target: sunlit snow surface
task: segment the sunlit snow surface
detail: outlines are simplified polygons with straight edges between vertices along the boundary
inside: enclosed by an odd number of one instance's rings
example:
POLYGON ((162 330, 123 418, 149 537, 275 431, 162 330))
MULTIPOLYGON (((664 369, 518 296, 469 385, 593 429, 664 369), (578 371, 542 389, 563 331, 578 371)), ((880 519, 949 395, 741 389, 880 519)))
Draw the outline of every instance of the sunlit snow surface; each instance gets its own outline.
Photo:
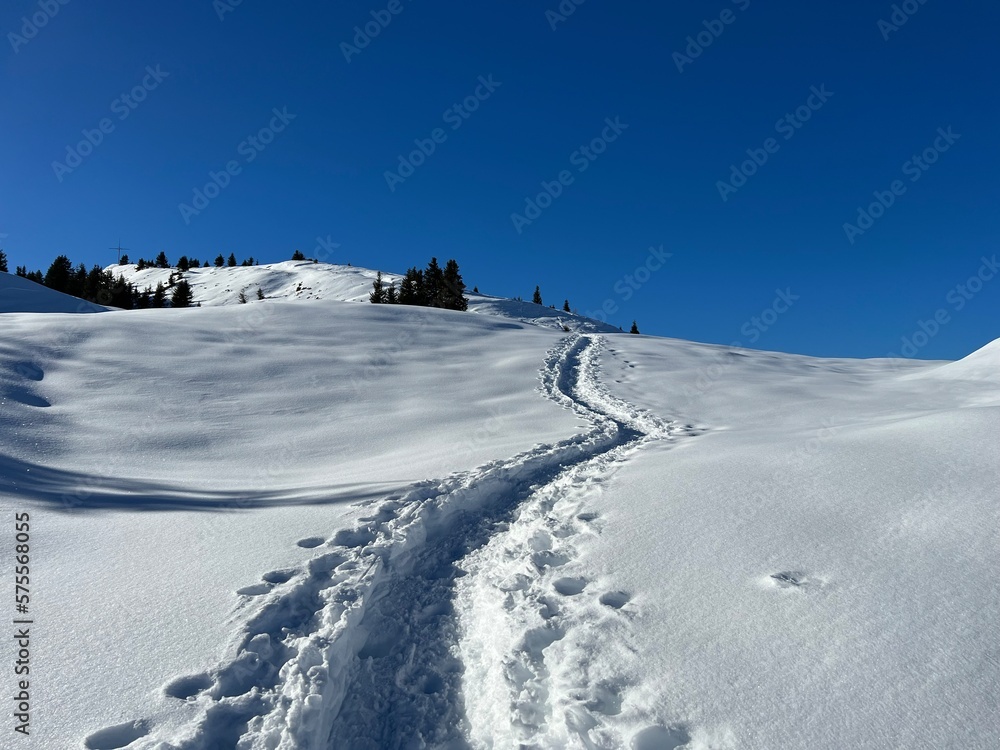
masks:
POLYGON ((507 309, 476 314, 340 302, 364 300, 374 272, 281 265, 206 272, 199 309, 61 315, 67 302, 38 287, 31 314, 0 314, 0 502, 4 518, 28 509, 32 515, 33 735, 20 744, 41 748, 194 748, 487 747, 687 749, 996 748, 1000 739, 999 589, 990 580, 1000 561, 999 349, 995 342, 958 363, 826 360, 599 332, 581 320, 534 325, 525 303, 481 302, 507 309))

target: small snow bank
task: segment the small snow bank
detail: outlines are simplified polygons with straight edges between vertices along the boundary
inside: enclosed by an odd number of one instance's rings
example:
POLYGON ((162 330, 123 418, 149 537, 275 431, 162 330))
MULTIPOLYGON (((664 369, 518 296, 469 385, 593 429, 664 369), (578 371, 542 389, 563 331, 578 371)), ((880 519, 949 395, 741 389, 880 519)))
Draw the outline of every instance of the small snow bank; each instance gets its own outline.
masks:
POLYGON ((556 329, 588 333, 621 333, 620 329, 605 323, 577 314, 532 303, 505 298, 473 294, 469 296, 469 310, 476 313, 508 318, 527 324, 556 329))
POLYGON ((920 373, 920 377, 933 378, 945 378, 959 380, 1000 382, 1000 339, 997 339, 962 359, 957 361, 946 364, 926 372, 920 373))
POLYGON ((24 278, 6 273, 0 273, 0 313, 84 313, 104 312, 110 309, 51 289, 24 278))

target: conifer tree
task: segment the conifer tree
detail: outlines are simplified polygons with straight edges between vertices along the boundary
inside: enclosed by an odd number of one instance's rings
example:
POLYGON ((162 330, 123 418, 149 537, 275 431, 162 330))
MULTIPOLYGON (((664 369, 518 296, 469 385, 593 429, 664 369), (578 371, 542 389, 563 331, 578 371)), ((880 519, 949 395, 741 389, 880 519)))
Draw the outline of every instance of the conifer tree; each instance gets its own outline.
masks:
POLYGON ((398 304, 398 294, 394 280, 385 291, 385 302, 388 304, 398 304))
POLYGON ((444 277, 443 272, 438 263, 436 257, 433 256, 423 274, 423 294, 424 300, 423 304, 431 306, 442 306, 441 294, 444 284, 444 277))
POLYGON ((401 284, 398 297, 399 304, 410 305, 426 305, 423 278, 423 272, 415 267, 408 269, 401 284))
POLYGON ((565 312, 571 312, 570 304, 568 300, 568 299, 564 301, 563 310, 565 312))
POLYGON ((239 304, 247 304, 248 301, 244 290, 240 290, 238 297, 238 300, 239 304))
POLYGON ((177 267, 179 271, 184 272, 188 271, 190 267, 190 264, 187 256, 181 256, 177 262, 177 267))
POLYGON ((162 282, 158 282, 151 299, 151 308, 163 308, 165 305, 165 290, 162 282))
POLYGON ((221 252, 216 258, 214 262, 214 267, 220 268, 225 265, 226 261, 221 252))
POLYGON ((629 333, 638 335, 640 332, 637 326, 637 324, 635 320, 633 322, 629 333))
POLYGON ((161 251, 157 256, 155 262, 156 267, 162 269, 166 269, 170 267, 167 257, 164 251, 161 251))
POLYGON ((191 306, 193 299, 193 295, 189 284, 185 279, 181 279, 176 283, 173 294, 171 298, 171 305, 176 308, 187 307, 191 306))
POLYGON ((257 299, 260 300, 264 300, 265 296, 263 292, 261 287, 258 287, 257 292, 257 299))
POLYGON ((119 264, 120 265, 128 265, 130 261, 129 262, 129 258, 128 254, 123 254, 120 259, 119 264))
POLYGON ((0 272, 8 273, 8 262, 7 257, 3 250, 0 248, 0 272))
POLYGON ((50 266, 44 277, 44 285, 57 291, 67 292, 70 286, 73 269, 72 265, 68 257, 64 255, 59 255, 50 266))
POLYGON ((190 267, 196 269, 201 267, 201 263, 198 259, 194 258, 196 259, 191 259, 189 263, 190 267))
POLYGON ((306 260, 305 256, 301 251, 296 249, 293 254, 291 260, 296 261, 302 261, 306 260))
POLYGON ((540 292, 540 288, 537 284, 531 301, 535 304, 542 305, 543 303, 542 297, 540 292))
POLYGON ((465 291, 465 286, 456 260, 448 259, 443 274, 443 282, 440 294, 441 306, 447 309, 463 311, 467 310, 468 302, 464 295, 465 291))
POLYGON ((146 267, 146 263, 145 259, 141 258, 140 258, 137 264, 137 270, 140 271, 144 270, 146 267))
POLYGON ((375 279, 373 282, 373 289, 369 296, 370 302, 374 304, 386 303, 386 293, 383 284, 381 271, 378 271, 375 279))
POLYGON ((231 253, 227 261, 228 267, 237 267, 237 261, 234 253, 231 253))

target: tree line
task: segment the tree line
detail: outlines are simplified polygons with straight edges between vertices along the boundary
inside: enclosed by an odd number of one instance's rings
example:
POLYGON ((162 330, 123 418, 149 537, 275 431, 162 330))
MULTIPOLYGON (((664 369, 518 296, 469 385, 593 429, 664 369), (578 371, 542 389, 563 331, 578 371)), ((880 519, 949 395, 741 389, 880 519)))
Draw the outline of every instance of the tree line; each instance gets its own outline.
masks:
POLYGON ((463 311, 467 310, 468 300, 465 296, 466 288, 456 260, 449 259, 442 270, 436 257, 432 257, 425 270, 414 267, 408 269, 397 290, 395 281, 386 286, 379 270, 373 283, 373 288, 369 296, 369 301, 375 304, 396 304, 431 307, 463 311))
MULTIPOLYGON (((74 266, 67 255, 58 255, 45 273, 39 270, 29 272, 25 266, 16 266, 16 275, 57 291, 97 304, 125 309, 166 308, 168 298, 172 307, 188 307, 194 303, 192 289, 180 273, 170 275, 166 286, 159 282, 155 288, 140 289, 128 281, 95 264, 89 271, 83 263, 74 266)), ((0 265, 0 271, 7 271, 6 257, 0 265)), ((121 264, 127 264, 126 255, 121 264)))

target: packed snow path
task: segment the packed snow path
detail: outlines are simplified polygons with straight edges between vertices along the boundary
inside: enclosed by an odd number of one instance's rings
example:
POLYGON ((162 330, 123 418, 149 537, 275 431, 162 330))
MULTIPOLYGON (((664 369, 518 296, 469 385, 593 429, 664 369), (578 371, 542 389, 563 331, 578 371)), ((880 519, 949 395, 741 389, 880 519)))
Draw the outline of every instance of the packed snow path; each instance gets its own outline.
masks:
MULTIPOLYGON (((261 583, 240 589, 251 607, 228 660, 210 673, 187 676, 165 686, 167 696, 192 703, 192 723, 165 736, 144 722, 102 730, 86 740, 86 747, 106 747, 109 733, 134 741, 146 734, 147 748, 197 750, 220 748, 299 750, 325 750, 329 748, 616 747, 630 742, 604 720, 620 712, 628 674, 589 685, 587 667, 553 669, 545 657, 549 646, 564 640, 584 649, 608 648, 593 626, 593 606, 627 626, 627 593, 590 591, 587 578, 563 574, 597 519, 583 508, 588 486, 601 481, 640 444, 697 434, 693 426, 667 421, 612 396, 598 379, 601 336, 575 335, 563 339, 549 354, 541 372, 541 392, 587 421, 591 428, 571 438, 436 481, 423 482, 377 503, 357 528, 337 532, 332 539, 306 538, 299 545, 320 550, 303 569, 268 572, 261 583)), ((684 728, 653 725, 635 739, 638 747, 674 748, 688 742, 684 728)))

